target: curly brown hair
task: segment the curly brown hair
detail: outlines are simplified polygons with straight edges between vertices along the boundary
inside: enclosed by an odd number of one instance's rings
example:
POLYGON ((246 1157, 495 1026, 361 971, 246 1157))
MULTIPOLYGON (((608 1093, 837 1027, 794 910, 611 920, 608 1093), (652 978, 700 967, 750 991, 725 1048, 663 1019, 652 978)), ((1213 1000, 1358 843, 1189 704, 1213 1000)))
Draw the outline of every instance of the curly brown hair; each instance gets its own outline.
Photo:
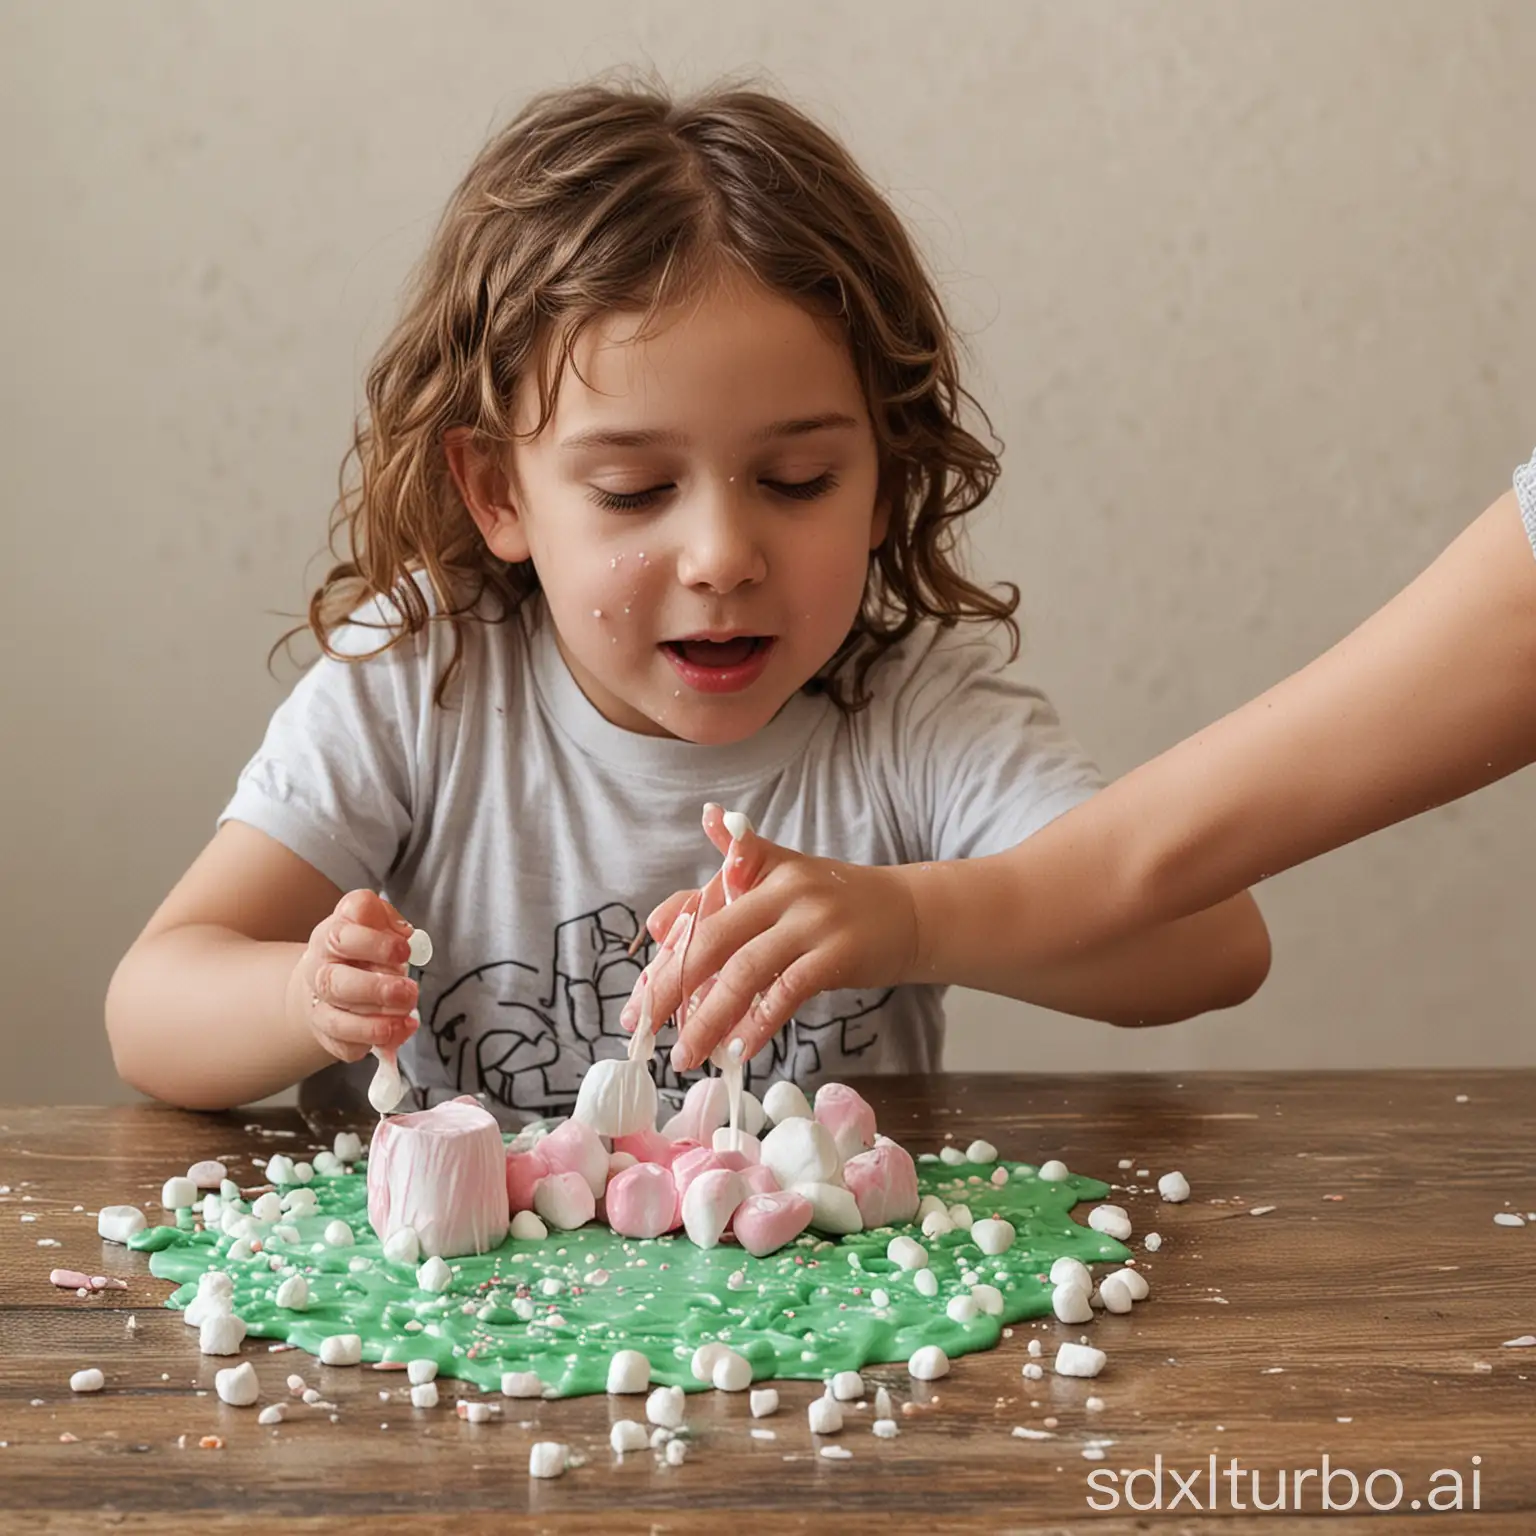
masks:
POLYGON ((484 147, 453 194, 413 279, 404 312, 371 367, 329 532, 333 556, 344 533, 349 551, 309 599, 307 627, 331 657, 333 632, 368 598, 388 598, 397 617, 374 656, 438 621, 454 626, 454 651, 434 694, 439 704, 461 661, 466 622, 502 621, 540 588, 532 562, 507 564, 488 551, 454 485, 445 455, 445 433, 466 426, 487 444, 511 442, 514 391, 537 386, 542 431, 582 328, 606 312, 642 310, 653 314, 684 297, 728 261, 768 288, 839 319, 859 373, 878 442, 882 496, 892 508, 887 536, 871 554, 861 610, 841 647, 805 688, 826 693, 847 713, 867 705, 866 675, 877 658, 925 619, 1003 623, 1018 654, 1018 587, 1006 582, 999 596, 965 578, 955 557, 960 519, 986 499, 999 473, 998 456, 961 422, 971 410, 991 437, 990 422, 959 382, 956 340, 931 280, 898 216, 834 137, 782 99, 755 89, 724 85, 679 102, 654 85, 591 83, 538 95, 484 147), (423 575, 436 603, 430 606, 417 581, 423 575))

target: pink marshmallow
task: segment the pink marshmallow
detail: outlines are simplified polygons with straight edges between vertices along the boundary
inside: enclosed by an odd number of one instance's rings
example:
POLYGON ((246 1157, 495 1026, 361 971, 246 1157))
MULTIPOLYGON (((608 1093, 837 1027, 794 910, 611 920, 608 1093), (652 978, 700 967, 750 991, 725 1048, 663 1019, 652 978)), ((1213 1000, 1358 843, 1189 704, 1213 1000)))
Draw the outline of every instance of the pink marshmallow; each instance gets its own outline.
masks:
POLYGON ((781 1186, 771 1169, 760 1163, 754 1163, 741 1170, 743 1180, 751 1193, 777 1193, 781 1186))
POLYGON ((813 1117, 830 1131, 840 1156, 844 1161, 875 1145, 876 1123, 873 1109, 857 1091, 843 1084, 825 1083, 816 1091, 813 1117))
POLYGON ((705 1172, 725 1169, 730 1171, 730 1165, 721 1155, 700 1147, 691 1149, 675 1159, 670 1170, 680 1200, 685 1197, 689 1186, 697 1176, 705 1172))
POLYGON ((701 1171, 691 1180, 681 1202, 683 1224, 689 1238, 696 1246, 707 1249, 716 1246, 746 1194, 746 1187, 740 1174, 733 1170, 716 1168, 701 1171))
POLYGON ((873 1149, 850 1158, 843 1166, 843 1181, 855 1199, 865 1229, 909 1222, 915 1217, 920 1202, 915 1162, 907 1151, 892 1141, 881 1139, 873 1149))
POLYGON ((581 1120, 567 1119, 537 1144, 536 1150, 543 1155, 553 1173, 574 1172, 581 1174, 588 1184, 595 1199, 603 1194, 608 1174, 608 1154, 596 1132, 581 1120))
POLYGON ((632 1134, 615 1137, 612 1144, 615 1153, 626 1152, 635 1157, 638 1162, 669 1166, 676 1153, 676 1144, 653 1129, 646 1129, 632 1134))
POLYGON ((655 1163, 638 1163, 615 1175, 609 1182, 604 1199, 607 1220, 612 1229, 622 1236, 634 1238, 656 1238, 676 1228, 681 1220, 679 1194, 669 1171, 655 1163))
POLYGON ((533 1189, 539 1181, 553 1171, 536 1145, 532 1150, 524 1153, 508 1152, 506 1156, 505 1180, 509 1199, 509 1209, 512 1214, 533 1209, 533 1189))
POLYGON ((551 1174, 540 1180, 534 1189, 533 1210, 552 1229, 573 1230, 592 1220, 596 1212, 596 1201, 589 1183, 579 1172, 565 1171, 551 1174))
POLYGON ((495 1118, 468 1096, 438 1104, 429 1110, 381 1118, 372 1137, 367 1168, 368 1212, 371 1226, 382 1242, 406 1226, 416 1229, 422 1255, 447 1258, 484 1253, 498 1246, 507 1236, 510 1215, 502 1138, 495 1118))
POLYGON ((740 1245, 755 1257, 762 1257, 779 1249, 799 1236, 809 1226, 813 1208, 810 1200, 792 1190, 749 1194, 740 1204, 733 1216, 733 1230, 740 1245))
POLYGON ((744 1160, 742 1165, 759 1163, 761 1158, 761 1146, 758 1138, 743 1131, 738 1131, 734 1141, 729 1126, 718 1128, 713 1134, 712 1148, 722 1155, 740 1156, 744 1160))
POLYGON ((681 1110, 662 1127, 662 1134, 674 1140, 686 1138, 708 1146, 715 1130, 727 1123, 729 1111, 728 1096, 725 1081, 717 1076, 698 1079, 689 1089, 681 1110))

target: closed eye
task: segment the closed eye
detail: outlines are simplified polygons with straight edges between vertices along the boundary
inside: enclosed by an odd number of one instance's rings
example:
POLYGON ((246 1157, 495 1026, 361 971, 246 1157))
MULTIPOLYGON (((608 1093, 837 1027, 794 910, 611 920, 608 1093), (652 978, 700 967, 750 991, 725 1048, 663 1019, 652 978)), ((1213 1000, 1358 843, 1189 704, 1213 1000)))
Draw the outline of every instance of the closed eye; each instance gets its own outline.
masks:
MULTIPOLYGON (((613 511, 636 510, 652 506, 666 494, 676 489, 675 483, 670 482, 633 492, 618 492, 595 487, 590 488, 591 499, 600 507, 613 511)), ((810 501, 825 495, 835 488, 838 482, 834 473, 828 471, 806 481, 790 482, 763 479, 758 483, 774 494, 791 500, 810 501)))

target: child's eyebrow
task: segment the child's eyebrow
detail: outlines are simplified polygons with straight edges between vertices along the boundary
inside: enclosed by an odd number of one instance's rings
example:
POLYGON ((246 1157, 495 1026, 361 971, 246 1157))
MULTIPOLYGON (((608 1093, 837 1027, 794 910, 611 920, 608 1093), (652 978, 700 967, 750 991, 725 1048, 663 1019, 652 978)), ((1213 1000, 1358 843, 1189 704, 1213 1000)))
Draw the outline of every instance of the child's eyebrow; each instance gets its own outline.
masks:
MULTIPOLYGON (((668 429, 630 429, 594 428, 571 435, 560 442, 563 450, 576 451, 598 447, 638 448, 659 446, 672 447, 688 447, 690 441, 684 434, 668 429)), ((761 441, 800 436, 827 430, 844 430, 857 428, 860 423, 853 417, 837 411, 814 416, 789 419, 768 425, 753 434, 755 440, 761 441)))

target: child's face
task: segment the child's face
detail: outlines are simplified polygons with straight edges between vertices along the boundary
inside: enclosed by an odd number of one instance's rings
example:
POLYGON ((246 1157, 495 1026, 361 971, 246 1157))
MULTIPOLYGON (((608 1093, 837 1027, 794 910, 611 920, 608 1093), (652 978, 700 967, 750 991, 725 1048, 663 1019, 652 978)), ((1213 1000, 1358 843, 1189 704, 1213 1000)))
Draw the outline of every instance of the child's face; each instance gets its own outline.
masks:
MULTIPOLYGON (((885 536, 886 512, 877 505, 878 461, 875 437, 848 347, 836 328, 761 287, 734 280, 665 316, 639 338, 639 315, 615 315, 588 328, 561 382, 556 411, 540 436, 511 449, 507 515, 481 524, 494 551, 509 560, 532 557, 567 664, 586 695, 610 721, 636 732, 724 745, 754 734, 831 657, 850 630, 864 590, 869 551, 885 536), (700 635, 756 637, 712 648, 679 643, 700 635)), ((518 432, 536 423, 536 400, 524 400, 518 432)))

